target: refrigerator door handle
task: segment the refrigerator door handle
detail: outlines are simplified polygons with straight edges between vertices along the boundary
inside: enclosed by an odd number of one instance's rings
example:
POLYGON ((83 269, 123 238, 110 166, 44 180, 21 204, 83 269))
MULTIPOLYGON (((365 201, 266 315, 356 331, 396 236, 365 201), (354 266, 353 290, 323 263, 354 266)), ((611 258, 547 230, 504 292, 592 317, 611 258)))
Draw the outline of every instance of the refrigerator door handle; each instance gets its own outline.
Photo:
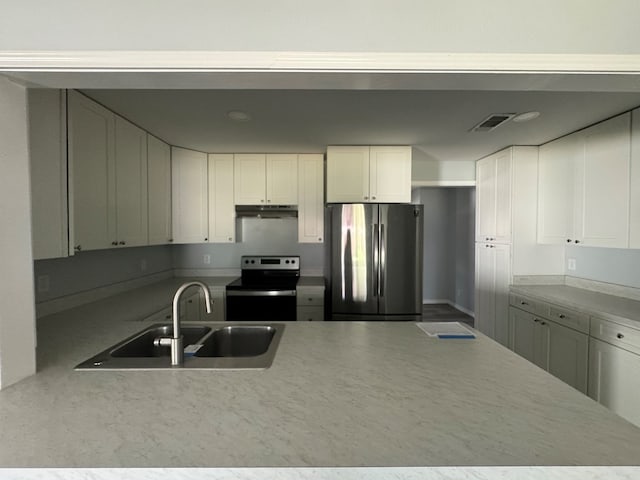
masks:
POLYGON ((379 233, 378 224, 373 224, 372 230, 373 244, 372 255, 373 253, 373 296, 377 297, 379 288, 379 233))
POLYGON ((379 238, 380 246, 380 259, 379 261, 380 265, 378 269, 378 293, 380 297, 384 297, 384 286, 386 275, 386 252, 385 231, 384 224, 381 223, 380 226, 379 238))

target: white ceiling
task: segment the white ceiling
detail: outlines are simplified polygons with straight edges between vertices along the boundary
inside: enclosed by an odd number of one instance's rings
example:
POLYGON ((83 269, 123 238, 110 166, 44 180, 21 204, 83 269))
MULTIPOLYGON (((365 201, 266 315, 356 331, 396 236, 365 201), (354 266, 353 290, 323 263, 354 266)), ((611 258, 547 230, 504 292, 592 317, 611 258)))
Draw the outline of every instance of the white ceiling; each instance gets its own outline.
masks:
POLYGON ((173 145, 209 152, 323 152, 327 145, 346 144, 412 145, 423 151, 427 157, 437 160, 474 160, 510 145, 538 145, 591 124, 640 105, 640 92, 584 91, 563 91, 473 90, 468 88, 464 90, 301 90, 219 89, 215 90, 83 89, 84 93, 173 145), (540 118, 527 123, 509 122, 488 133, 469 132, 472 127, 491 113, 519 113, 527 111, 540 111, 540 118), (225 114, 232 110, 243 110, 251 115, 252 121, 239 123, 230 121, 225 114))

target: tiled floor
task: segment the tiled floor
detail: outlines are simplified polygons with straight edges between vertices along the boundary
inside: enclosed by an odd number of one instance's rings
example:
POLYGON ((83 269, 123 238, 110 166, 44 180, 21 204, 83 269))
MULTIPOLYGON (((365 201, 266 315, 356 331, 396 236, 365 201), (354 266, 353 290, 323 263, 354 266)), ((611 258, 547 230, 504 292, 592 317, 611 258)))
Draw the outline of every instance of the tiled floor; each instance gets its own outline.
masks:
POLYGON ((474 325, 474 318, 447 304, 425 304, 423 307, 423 313, 422 317, 423 321, 444 322, 450 321, 453 322, 459 322, 467 324, 473 327, 474 325))

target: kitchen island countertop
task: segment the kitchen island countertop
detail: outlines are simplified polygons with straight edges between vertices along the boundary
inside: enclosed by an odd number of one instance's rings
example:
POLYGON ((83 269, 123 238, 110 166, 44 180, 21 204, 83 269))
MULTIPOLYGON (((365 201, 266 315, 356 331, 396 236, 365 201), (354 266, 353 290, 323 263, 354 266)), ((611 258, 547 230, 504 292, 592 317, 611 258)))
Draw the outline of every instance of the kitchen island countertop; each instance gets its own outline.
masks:
MULTIPOLYGON (((73 371, 75 365, 143 327, 129 307, 142 296, 127 293, 43 318, 38 325, 38 374, 0 392, 0 475, 15 473, 18 478, 42 478, 57 471, 61 478, 120 478, 124 467, 127 478, 165 478, 172 468, 195 467, 179 470, 182 478, 367 478, 520 478, 525 471, 533 478, 586 478, 604 472, 597 468, 561 468, 557 466, 629 466, 606 469, 607 477, 629 478, 640 473, 640 430, 550 375, 480 334, 476 340, 439 340, 428 337, 412 322, 288 322, 272 367, 262 371, 73 371), (549 467, 522 470, 519 466, 549 467)), ((153 298, 151 286, 145 295, 153 298)))

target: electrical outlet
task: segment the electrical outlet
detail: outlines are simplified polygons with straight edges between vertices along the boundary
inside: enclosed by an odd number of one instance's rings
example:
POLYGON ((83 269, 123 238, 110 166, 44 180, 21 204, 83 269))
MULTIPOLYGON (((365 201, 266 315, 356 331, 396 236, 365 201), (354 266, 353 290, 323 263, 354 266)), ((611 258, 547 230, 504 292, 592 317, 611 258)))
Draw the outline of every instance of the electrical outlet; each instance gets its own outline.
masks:
POLYGON ((206 264, 210 264, 211 262, 211 256, 209 254, 205 254, 204 256, 203 254, 203 263, 206 264))
POLYGON ((140 270, 143 272, 147 270, 147 263, 146 259, 141 259, 140 264, 140 270))
POLYGON ((567 266, 568 270, 573 271, 577 270, 576 269, 576 259, 574 258, 568 258, 567 266))
POLYGON ((37 291, 40 293, 44 293, 49 291, 50 285, 49 276, 47 275, 40 275, 37 279, 37 291))

